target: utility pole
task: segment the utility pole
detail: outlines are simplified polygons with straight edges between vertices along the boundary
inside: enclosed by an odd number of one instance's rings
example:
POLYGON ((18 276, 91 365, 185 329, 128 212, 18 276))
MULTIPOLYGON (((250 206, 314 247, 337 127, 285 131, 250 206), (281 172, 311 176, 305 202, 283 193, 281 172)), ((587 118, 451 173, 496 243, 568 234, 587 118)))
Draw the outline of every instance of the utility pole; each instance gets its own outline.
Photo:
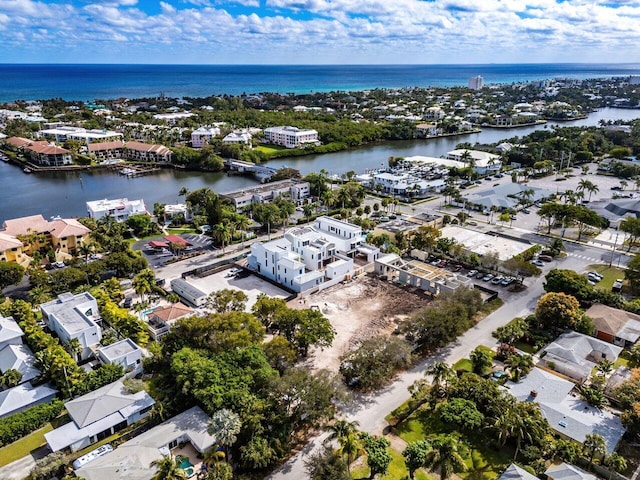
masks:
MULTIPOLYGON (((612 249, 611 258, 610 257, 609 267, 611 267, 613 262, 614 257, 617 243, 618 239, 619 233, 616 233, 616 235, 612 249)), ((619 263, 618 264, 619 266, 619 263)))

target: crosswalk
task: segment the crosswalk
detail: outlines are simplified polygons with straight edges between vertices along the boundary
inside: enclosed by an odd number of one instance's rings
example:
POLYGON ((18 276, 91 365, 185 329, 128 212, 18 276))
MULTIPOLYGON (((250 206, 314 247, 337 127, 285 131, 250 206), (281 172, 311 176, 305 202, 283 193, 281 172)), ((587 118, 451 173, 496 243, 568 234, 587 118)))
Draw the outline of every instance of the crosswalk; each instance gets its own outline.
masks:
POLYGON ((591 262, 598 263, 602 262, 602 258, 594 258, 586 255, 573 253, 566 254, 570 257, 578 258, 584 260, 590 261, 591 262))

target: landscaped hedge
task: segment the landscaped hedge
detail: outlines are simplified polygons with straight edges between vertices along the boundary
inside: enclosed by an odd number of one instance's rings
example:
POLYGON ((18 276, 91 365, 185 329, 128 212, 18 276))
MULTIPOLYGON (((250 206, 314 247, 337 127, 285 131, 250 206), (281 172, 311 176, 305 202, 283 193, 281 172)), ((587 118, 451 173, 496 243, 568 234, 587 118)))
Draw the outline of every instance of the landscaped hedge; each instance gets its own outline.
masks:
POLYGON ((0 419, 0 447, 9 444, 38 429, 45 425, 46 423, 55 418, 61 413, 64 407, 64 403, 60 400, 55 399, 51 403, 38 405, 22 412, 17 413, 8 417, 0 419))

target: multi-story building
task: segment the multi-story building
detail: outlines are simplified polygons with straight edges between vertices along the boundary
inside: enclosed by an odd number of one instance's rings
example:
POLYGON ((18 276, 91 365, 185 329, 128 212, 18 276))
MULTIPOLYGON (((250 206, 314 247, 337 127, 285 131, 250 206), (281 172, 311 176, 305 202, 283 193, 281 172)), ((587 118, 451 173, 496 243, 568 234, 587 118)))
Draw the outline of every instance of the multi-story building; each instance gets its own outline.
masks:
POLYGON ((222 143, 235 143, 248 145, 251 143, 252 135, 248 130, 237 130, 232 132, 227 135, 222 139, 222 143))
POLYGON ((87 209, 89 217, 97 220, 106 216, 111 216, 117 221, 122 222, 127 220, 131 215, 140 214, 148 214, 144 201, 143 199, 135 200, 130 200, 126 198, 112 200, 106 199, 86 202, 87 209))
POLYGON ((49 328, 56 333, 62 344, 66 344, 72 339, 77 339, 80 344, 81 350, 80 355, 81 359, 87 359, 92 353, 92 347, 97 346, 102 338, 102 332, 98 323, 101 319, 96 300, 90 293, 85 292, 77 294, 67 293, 59 295, 57 299, 41 304, 40 309, 44 319, 47 323, 49 328))
POLYGON ((257 242, 252 245, 248 263, 248 267, 263 276, 277 282, 292 291, 299 292, 323 285, 332 285, 349 278, 354 274, 354 258, 358 252, 366 256, 369 263, 379 256, 379 250, 363 243, 361 227, 328 217, 319 217, 313 227, 306 226, 293 228, 286 232, 284 238, 265 243, 257 242))
POLYGON ((117 141, 94 143, 87 146, 89 154, 93 154, 97 159, 102 161, 107 160, 119 160, 125 158, 124 151, 125 142, 117 140, 117 141))
POLYGON ((468 88, 472 90, 481 90, 483 87, 483 77, 481 76, 475 76, 477 77, 473 77, 469 78, 468 83, 468 88))
POLYGON ((318 141, 318 132, 312 129, 304 130, 295 127, 287 126, 279 126, 264 129, 264 136, 265 142, 286 147, 287 148, 294 148, 303 147, 309 145, 317 145, 321 142, 318 141))
POLYGON ((61 166, 73 163, 73 158, 71 152, 65 149, 50 144, 45 141, 34 141, 20 137, 11 137, 4 140, 5 144, 14 150, 30 157, 31 161, 39 165, 48 166, 61 166))
POLYGON ((121 142, 123 141, 110 141, 112 142, 95 143, 88 146, 89 153, 95 155, 97 159, 103 160, 120 159, 124 159, 139 162, 170 163, 172 153, 169 148, 159 144, 151 144, 135 141, 121 142))
POLYGON ((489 174, 500 171, 502 164, 499 155, 489 153, 483 151, 464 149, 457 149, 447 153, 446 159, 452 160, 465 163, 471 166, 480 174, 489 174))
POLYGON ((52 247, 57 256, 73 255, 77 253, 80 247, 89 243, 90 230, 75 219, 54 218, 48 222, 41 214, 4 221, 0 230, 0 259, 7 261, 14 261, 22 265, 27 264, 32 260, 29 254, 46 246, 52 247))
POLYGON ((221 129, 217 126, 202 126, 192 132, 191 137, 192 148, 200 148, 206 145, 210 144, 211 140, 221 134, 221 129))
POLYGON ((105 364, 116 364, 122 366, 125 371, 130 375, 136 375, 142 372, 142 349, 134 342, 131 339, 127 338, 120 341, 101 347, 97 351, 97 356, 100 361, 105 364))
POLYGON ((307 182, 290 179, 263 184, 255 187, 240 189, 220 194, 221 197, 232 201, 236 209, 241 209, 249 207, 252 203, 262 203, 269 202, 281 195, 289 195, 291 199, 298 203, 303 199, 308 198, 310 194, 310 184, 307 182))
POLYGON ((122 133, 100 129, 92 129, 88 130, 84 128, 69 126, 60 126, 53 128, 49 128, 38 131, 37 135, 46 139, 58 142, 63 142, 67 140, 74 140, 79 141, 84 144, 90 144, 96 142, 103 142, 114 141, 123 137, 122 133))

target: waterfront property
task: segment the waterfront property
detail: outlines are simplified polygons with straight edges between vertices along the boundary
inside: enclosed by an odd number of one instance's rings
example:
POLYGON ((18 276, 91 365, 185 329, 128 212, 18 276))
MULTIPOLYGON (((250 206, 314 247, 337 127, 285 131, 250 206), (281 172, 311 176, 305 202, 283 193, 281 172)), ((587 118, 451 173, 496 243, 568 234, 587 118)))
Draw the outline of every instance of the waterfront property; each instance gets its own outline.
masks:
POLYGON ((134 342, 131 339, 127 338, 122 340, 97 349, 97 358, 104 364, 116 364, 122 366, 126 373, 130 376, 135 376, 143 371, 142 361, 143 353, 141 348, 134 342))
POLYGON ((249 145, 251 144, 252 134, 249 129, 244 129, 242 130, 236 130, 232 132, 227 135, 222 139, 222 143, 233 144, 233 143, 240 144, 249 145))
POLYGON ((252 245, 248 263, 249 268, 295 292, 301 292, 316 287, 326 287, 350 278, 355 274, 354 259, 358 253, 366 257, 366 263, 372 263, 380 253, 376 247, 364 244, 361 227, 325 216, 316 219, 313 226, 295 227, 286 232, 284 238, 264 243, 258 241, 252 245))
POLYGON ((56 258, 65 258, 76 254, 80 247, 89 243, 90 230, 75 219, 69 219, 55 218, 49 221, 41 215, 34 215, 26 217, 11 219, 4 221, 0 230, 0 260, 11 261, 27 266, 31 261, 31 255, 42 248, 49 247, 53 249, 56 254, 56 258))
POLYGON ((73 452, 77 451, 101 440, 147 417, 155 402, 144 390, 136 393, 130 393, 122 382, 119 380, 65 403, 65 407, 72 421, 44 435, 48 446, 53 452, 69 448, 73 452))
POLYGON ((518 382, 509 381, 505 385, 505 389, 519 401, 532 402, 537 403, 552 429, 561 436, 583 443, 588 434, 600 434, 605 440, 607 453, 613 452, 625 432, 619 417, 598 408, 591 406, 576 395, 572 394, 575 384, 543 369, 535 367, 523 378, 518 382))
POLYGON ((89 292, 75 294, 69 293, 60 294, 57 299, 40 305, 40 309, 44 319, 51 330, 56 333, 62 344, 66 344, 72 339, 77 339, 81 346, 80 358, 85 359, 92 355, 92 351, 102 338, 102 331, 98 323, 101 319, 96 300, 89 292))
POLYGON ((156 163, 170 163, 172 153, 170 149, 160 144, 150 144, 131 140, 127 142, 119 141, 113 141, 98 143, 93 143, 88 146, 88 152, 96 157, 96 159, 103 161, 108 160, 118 160, 123 159, 137 162, 156 163))
POLYGON ((482 175, 486 174, 490 174, 495 172, 499 172, 502 166, 502 162, 499 155, 477 150, 459 149, 458 149, 447 152, 446 157, 447 159, 464 163, 467 166, 474 168, 476 172, 482 175))
POLYGON ((221 197, 231 200, 235 208, 239 210, 250 206, 255 203, 264 203, 269 202, 281 195, 288 195, 291 199, 297 203, 310 196, 310 185, 308 182, 291 179, 287 179, 279 181, 267 183, 254 187, 240 189, 220 194, 221 197))
POLYGON ((37 405, 44 403, 48 403, 54 399, 59 392, 47 384, 41 385, 34 387, 28 382, 0 392, 0 418, 5 417, 20 412, 37 405))
POLYGON ((631 348, 637 343, 640 338, 640 315, 632 313, 600 304, 594 304, 584 314, 593 320, 595 327, 595 331, 594 335, 599 339, 626 348, 631 348))
POLYGON ((68 165, 73 163, 72 153, 67 150, 51 144, 45 141, 35 141, 20 137, 10 137, 4 140, 7 146, 18 153, 29 157, 31 161, 38 165, 47 166, 59 166, 68 165))
POLYGON ((545 347, 540 353, 540 364, 560 373, 580 384, 584 383, 590 376, 597 363, 603 360, 615 362, 622 351, 622 347, 616 346, 596 338, 573 331, 569 331, 561 335, 554 341, 545 347))
POLYGON ((109 200, 107 199, 86 202, 88 216, 96 220, 109 215, 119 222, 125 222, 131 215, 142 214, 148 214, 144 201, 143 199, 135 200, 130 200, 125 198, 109 200))
POLYGON ((106 478, 112 480, 150 480, 155 474, 155 468, 151 467, 152 462, 160 459, 164 456, 177 456, 179 452, 190 460, 184 463, 186 475, 193 475, 196 469, 201 462, 196 455, 201 456, 215 444, 216 439, 206 431, 210 418, 200 407, 195 406, 124 443, 113 451, 96 459, 87 465, 75 471, 78 476, 87 480, 102 480, 106 478), (178 450, 179 445, 192 446, 193 456, 184 455, 186 449, 178 450))
POLYGON ((302 130, 298 128, 289 126, 277 126, 264 129, 264 138, 265 142, 286 147, 287 148, 298 148, 310 145, 319 145, 318 132, 312 129, 302 130))
POLYGON ((216 125, 212 126, 202 126, 195 130, 191 134, 191 146, 194 148, 201 148, 206 145, 210 144, 212 139, 220 135, 221 133, 220 127, 216 125))

